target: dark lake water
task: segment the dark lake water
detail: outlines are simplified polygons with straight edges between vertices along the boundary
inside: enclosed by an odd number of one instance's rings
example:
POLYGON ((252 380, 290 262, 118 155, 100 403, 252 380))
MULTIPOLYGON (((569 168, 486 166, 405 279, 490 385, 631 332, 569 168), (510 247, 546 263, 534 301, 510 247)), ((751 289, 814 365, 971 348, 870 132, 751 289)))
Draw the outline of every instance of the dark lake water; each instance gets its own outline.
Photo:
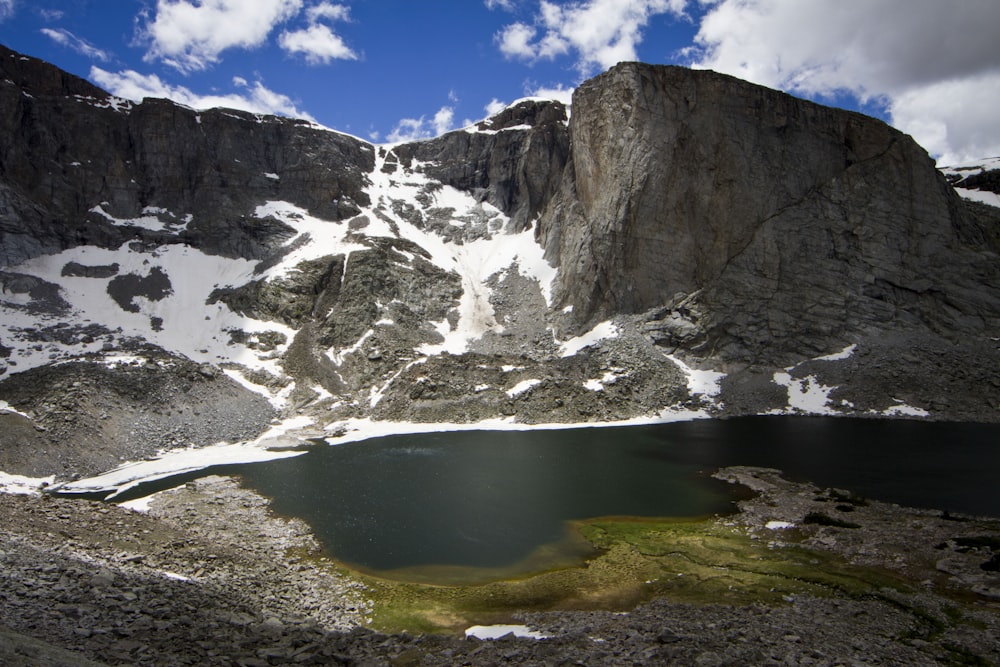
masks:
POLYGON ((790 478, 846 489, 870 498, 949 511, 1000 516, 1000 426, 994 425, 793 417, 754 417, 723 420, 705 420, 648 426, 507 432, 481 431, 392 436, 337 446, 319 446, 298 457, 262 463, 207 469, 200 474, 240 474, 247 485, 272 498, 275 511, 307 521, 334 558, 364 570, 382 572, 394 569, 407 578, 431 577, 434 568, 494 568, 508 575, 583 556, 587 546, 573 539, 566 521, 612 515, 695 517, 732 511, 737 488, 710 478, 715 469, 733 464, 780 468, 790 478))

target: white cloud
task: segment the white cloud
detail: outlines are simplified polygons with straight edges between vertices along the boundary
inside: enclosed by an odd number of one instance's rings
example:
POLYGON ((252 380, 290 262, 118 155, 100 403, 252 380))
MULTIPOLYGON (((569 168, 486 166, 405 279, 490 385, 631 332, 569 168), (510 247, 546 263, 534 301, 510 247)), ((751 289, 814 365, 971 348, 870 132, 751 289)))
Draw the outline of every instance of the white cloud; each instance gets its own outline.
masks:
POLYGON ((454 126, 454 111, 452 107, 444 106, 437 111, 430 120, 423 116, 419 118, 405 118, 400 120, 395 127, 386 137, 386 141, 390 143, 407 142, 433 138, 451 130, 454 126))
POLYGON ((575 53, 577 70, 586 76, 596 68, 606 69, 621 61, 637 59, 636 48, 643 38, 643 30, 652 16, 666 13, 683 16, 688 0, 588 0, 558 4, 549 0, 541 0, 535 26, 519 22, 506 26, 495 37, 502 54, 510 58, 531 62, 575 53), (543 33, 537 40, 540 27, 543 33))
POLYGON ((146 61, 159 60, 183 72, 203 70, 218 62, 220 53, 231 48, 254 48, 263 44, 273 29, 301 11, 304 0, 179 0, 157 0, 155 16, 141 31, 141 38, 150 44, 146 57, 146 61))
POLYGON ((488 117, 494 116, 495 115, 506 108, 508 104, 494 97, 488 104, 483 107, 488 117))
POLYGON ((12 16, 15 10, 15 0, 0 0, 0 21, 4 20, 12 16))
POLYGON ((910 133, 944 163, 995 154, 1000 140, 994 119, 1000 78, 1000 44, 995 31, 1000 22, 1000 4, 994 0, 965 0, 956 4, 929 0, 868 0, 859 3, 836 0, 716 0, 701 22, 695 45, 689 52, 695 66, 710 68, 769 86, 811 96, 848 92, 863 101, 884 102, 893 124, 910 133))
POLYGON ((345 21, 349 21, 349 7, 324 1, 307 9, 307 17, 310 22, 314 23, 320 20, 345 21))
POLYGON ((90 79, 114 95, 139 102, 146 97, 166 98, 195 109, 205 109, 219 107, 237 109, 254 113, 271 114, 315 120, 308 114, 298 109, 292 99, 287 96, 268 89, 259 80, 251 84, 241 77, 233 77, 233 85, 240 90, 226 94, 204 95, 198 94, 183 86, 171 86, 155 75, 144 75, 132 70, 110 72, 93 66, 90 71, 90 79))
POLYGON ((933 155, 938 156, 939 164, 958 166, 979 162, 986 157, 1000 156, 1000 127, 997 123, 997 111, 1000 107, 1000 71, 968 77, 951 79, 934 84, 923 85, 891 97, 888 109, 894 125, 912 136, 933 155))
POLYGON ((309 23, 308 27, 293 31, 284 31, 279 38, 279 46, 290 54, 303 54, 307 62, 312 65, 327 64, 332 60, 358 60, 358 54, 347 45, 341 37, 320 21, 324 20, 335 21, 349 21, 349 7, 324 1, 307 9, 306 13, 309 23))
POLYGON ((278 40, 282 49, 292 54, 304 54, 307 62, 311 64, 328 64, 331 60, 340 59, 354 60, 358 58, 357 54, 345 44, 342 38, 332 32, 326 25, 317 23, 303 29, 290 32, 283 32, 278 40))
POLYGON ((556 100, 563 103, 568 107, 571 105, 572 96, 575 89, 574 87, 568 87, 561 84, 552 87, 540 86, 529 89, 528 94, 533 97, 556 100))
POLYGON ((75 51, 87 57, 102 61, 106 61, 110 60, 111 56, 108 52, 98 48, 87 41, 78 37, 71 32, 65 29, 56 29, 42 28, 40 32, 59 44, 75 51))
POLYGON ((484 4, 488 9, 493 10, 498 8, 507 11, 513 11, 515 8, 515 0, 484 0, 484 4))
POLYGON ((536 58, 536 47, 530 43, 537 33, 536 29, 522 23, 514 23, 504 28, 496 37, 500 50, 506 57, 515 59, 532 60, 536 58))
POLYGON ((454 110, 450 107, 442 107, 435 114, 432 120, 432 124, 434 129, 435 135, 440 135, 445 133, 452 129, 454 120, 454 110))

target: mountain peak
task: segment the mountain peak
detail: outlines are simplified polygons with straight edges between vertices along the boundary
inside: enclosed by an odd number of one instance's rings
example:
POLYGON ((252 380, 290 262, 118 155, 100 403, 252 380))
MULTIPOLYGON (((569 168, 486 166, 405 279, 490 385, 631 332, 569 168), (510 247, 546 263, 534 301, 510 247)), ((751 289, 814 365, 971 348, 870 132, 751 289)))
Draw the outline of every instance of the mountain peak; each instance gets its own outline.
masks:
POLYGON ((476 128, 481 131, 499 131, 508 129, 534 127, 550 123, 568 121, 568 115, 566 105, 559 101, 539 98, 525 98, 516 101, 490 117, 476 124, 476 128))

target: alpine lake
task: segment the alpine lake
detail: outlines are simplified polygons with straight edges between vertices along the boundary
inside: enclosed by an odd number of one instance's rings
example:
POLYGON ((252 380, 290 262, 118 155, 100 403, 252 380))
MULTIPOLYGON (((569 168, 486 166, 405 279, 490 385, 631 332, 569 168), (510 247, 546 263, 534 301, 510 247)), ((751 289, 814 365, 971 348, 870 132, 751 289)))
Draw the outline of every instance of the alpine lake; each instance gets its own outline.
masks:
POLYGON ((127 500, 210 474, 239 475, 244 485, 271 499, 273 512, 305 520, 323 546, 324 553, 306 555, 362 579, 376 600, 375 627, 440 632, 470 622, 503 622, 518 610, 625 608, 664 593, 688 601, 772 602, 784 594, 884 586, 886 573, 860 571, 833 557, 818 562, 816 553, 793 549, 765 550, 744 531, 717 519, 735 512, 738 499, 749 497, 749 490, 711 477, 727 465, 778 468, 786 479, 847 491, 853 497, 978 516, 1000 517, 1000 425, 817 417, 764 416, 692 421, 643 426, 514 431, 459 431, 390 436, 333 446, 313 445, 301 456, 254 464, 219 466, 143 485, 116 500, 127 500), (713 571, 752 561, 747 576, 716 582, 713 571), (810 577, 801 577, 802 563, 809 562, 810 577))

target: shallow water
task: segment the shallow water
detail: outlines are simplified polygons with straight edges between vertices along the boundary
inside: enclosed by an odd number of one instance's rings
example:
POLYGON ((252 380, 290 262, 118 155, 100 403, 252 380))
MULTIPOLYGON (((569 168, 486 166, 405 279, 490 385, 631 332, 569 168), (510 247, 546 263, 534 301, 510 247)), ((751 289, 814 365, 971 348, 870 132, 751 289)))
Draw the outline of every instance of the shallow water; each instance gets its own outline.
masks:
POLYGON ((1000 494, 996 482, 1000 467, 1000 426, 993 425, 792 417, 753 417, 629 427, 526 431, 472 431, 393 436, 337 446, 319 446, 296 458, 205 470, 199 474, 240 474, 247 485, 272 498, 275 511, 306 520, 334 558, 361 569, 411 579, 442 581, 477 576, 457 573, 464 568, 488 568, 492 579, 542 569, 582 558, 589 548, 566 527, 571 520, 610 515, 692 517, 731 512, 737 488, 710 478, 712 471, 731 464, 780 468, 788 477, 845 489, 871 498, 950 511, 1000 516, 1000 494))

